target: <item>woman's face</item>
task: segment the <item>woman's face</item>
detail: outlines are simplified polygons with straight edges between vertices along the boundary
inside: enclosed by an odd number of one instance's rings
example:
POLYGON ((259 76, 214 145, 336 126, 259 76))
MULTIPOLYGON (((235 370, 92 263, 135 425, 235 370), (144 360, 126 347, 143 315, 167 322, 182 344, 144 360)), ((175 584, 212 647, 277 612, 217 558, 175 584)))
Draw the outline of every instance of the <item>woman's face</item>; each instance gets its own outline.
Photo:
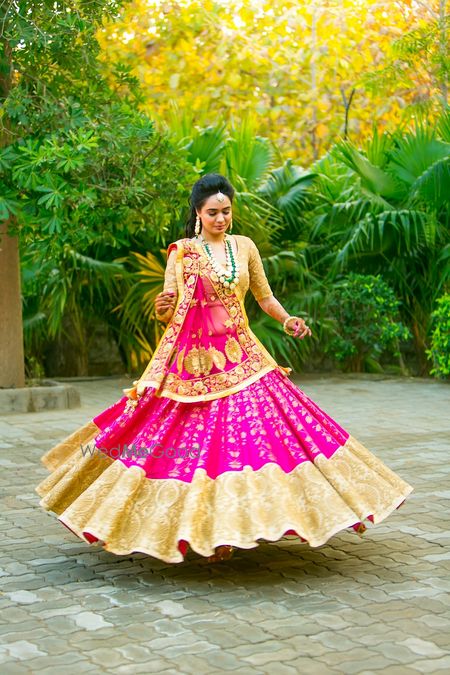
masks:
POLYGON ((211 195, 206 201, 201 210, 197 209, 197 213, 200 217, 202 225, 202 230, 216 237, 218 234, 227 230, 230 224, 232 217, 232 211, 231 202, 228 196, 224 195, 223 201, 219 201, 215 195, 211 195))

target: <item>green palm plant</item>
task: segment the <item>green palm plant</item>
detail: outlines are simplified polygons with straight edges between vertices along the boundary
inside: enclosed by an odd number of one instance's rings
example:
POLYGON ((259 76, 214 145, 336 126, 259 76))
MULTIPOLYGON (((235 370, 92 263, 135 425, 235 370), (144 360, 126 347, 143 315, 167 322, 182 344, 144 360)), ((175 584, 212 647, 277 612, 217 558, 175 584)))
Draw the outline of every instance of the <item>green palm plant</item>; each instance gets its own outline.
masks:
POLYGON ((64 246, 58 259, 43 260, 41 248, 37 243, 35 247, 29 246, 22 256, 22 277, 24 300, 24 332, 26 351, 34 355, 38 354, 42 357, 43 349, 46 342, 63 337, 73 349, 78 376, 88 373, 88 352, 93 338, 92 325, 99 318, 105 319, 113 333, 117 328, 112 317, 127 273, 120 262, 103 261, 80 253, 68 245, 64 246))
POLYGON ((282 166, 272 170, 263 185, 259 186, 259 193, 277 209, 283 218, 283 226, 274 236, 279 243, 296 242, 307 234, 308 226, 305 216, 308 212, 308 203, 310 199, 310 189, 316 176, 314 172, 304 170, 300 167, 293 165, 292 160, 288 159, 282 166))
MULTIPOLYGON (((364 153, 347 141, 337 142, 330 154, 336 170, 346 175, 349 168, 353 175, 353 184, 341 199, 332 206, 317 193, 316 221, 311 234, 311 243, 316 245, 316 259, 327 249, 328 278, 330 282, 346 270, 372 274, 382 273, 387 282, 391 284, 402 301, 403 312, 412 329, 422 372, 426 371, 425 350, 430 324, 430 315, 436 298, 449 281, 449 205, 450 185, 448 181, 450 161, 450 144, 436 137, 436 129, 431 130, 417 124, 415 131, 406 133, 385 134, 386 138, 374 136, 373 143, 368 143, 364 153)), ((318 182, 319 188, 327 181, 318 182)))
POLYGON ((123 300, 117 308, 121 317, 121 329, 119 340, 123 352, 128 354, 129 365, 130 371, 135 372, 145 366, 152 355, 163 333, 163 328, 156 319, 154 302, 157 294, 163 291, 165 266, 166 261, 163 249, 156 254, 148 252, 144 255, 137 252, 133 252, 125 258, 120 259, 121 263, 126 263, 130 270, 130 275, 127 281, 127 287, 123 300))

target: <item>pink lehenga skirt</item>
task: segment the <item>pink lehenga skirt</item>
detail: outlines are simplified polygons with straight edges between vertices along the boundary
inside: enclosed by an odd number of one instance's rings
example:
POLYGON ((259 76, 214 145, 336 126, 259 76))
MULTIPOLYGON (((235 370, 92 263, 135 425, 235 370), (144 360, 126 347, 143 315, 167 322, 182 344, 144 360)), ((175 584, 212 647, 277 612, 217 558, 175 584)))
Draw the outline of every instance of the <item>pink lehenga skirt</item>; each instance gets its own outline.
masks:
POLYGON ((110 552, 120 555, 142 552, 170 563, 182 562, 189 546, 200 556, 210 556, 218 545, 226 544, 245 549, 256 547, 261 540, 274 542, 286 535, 294 535, 313 547, 321 546, 332 536, 349 527, 361 535, 369 521, 376 525, 402 504, 413 488, 339 425, 281 372, 275 368, 240 391, 215 400, 190 403, 155 396, 152 389, 147 390, 132 416, 125 412, 125 396, 45 454, 41 459, 51 473, 36 489, 41 498, 40 505, 56 513, 61 522, 87 543, 96 542, 110 552))

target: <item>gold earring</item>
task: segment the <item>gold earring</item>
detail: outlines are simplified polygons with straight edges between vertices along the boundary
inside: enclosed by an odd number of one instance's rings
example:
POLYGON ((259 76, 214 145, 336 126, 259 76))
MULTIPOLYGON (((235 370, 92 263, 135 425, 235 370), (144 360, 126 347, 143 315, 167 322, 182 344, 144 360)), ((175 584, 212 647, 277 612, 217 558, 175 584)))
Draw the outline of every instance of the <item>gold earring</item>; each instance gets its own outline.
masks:
POLYGON ((198 214, 196 218, 195 229, 195 234, 198 238, 198 236, 200 232, 200 225, 201 223, 199 215, 198 214))
POLYGON ((230 234, 232 230, 232 224, 233 226, 232 219, 230 219, 230 225, 229 230, 230 234))

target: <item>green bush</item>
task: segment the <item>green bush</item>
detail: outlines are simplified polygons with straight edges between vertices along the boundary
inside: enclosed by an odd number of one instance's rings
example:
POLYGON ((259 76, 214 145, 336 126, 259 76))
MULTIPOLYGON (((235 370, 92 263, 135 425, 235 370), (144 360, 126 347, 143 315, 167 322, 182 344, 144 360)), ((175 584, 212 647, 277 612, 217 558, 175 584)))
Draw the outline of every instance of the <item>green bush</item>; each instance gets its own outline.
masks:
POLYGON ((327 299, 327 310, 333 326, 333 334, 324 350, 347 371, 360 372, 364 370, 382 370, 379 361, 381 354, 390 351, 393 356, 400 357, 399 342, 408 339, 411 335, 409 331, 398 319, 399 302, 392 290, 380 276, 366 275, 350 273, 333 287, 327 299))
POLYGON ((437 308, 432 314, 432 324, 431 349, 426 350, 426 354, 433 363, 433 367, 430 371, 430 373, 440 378, 444 378, 450 376, 450 294, 446 294, 437 300, 437 308))

